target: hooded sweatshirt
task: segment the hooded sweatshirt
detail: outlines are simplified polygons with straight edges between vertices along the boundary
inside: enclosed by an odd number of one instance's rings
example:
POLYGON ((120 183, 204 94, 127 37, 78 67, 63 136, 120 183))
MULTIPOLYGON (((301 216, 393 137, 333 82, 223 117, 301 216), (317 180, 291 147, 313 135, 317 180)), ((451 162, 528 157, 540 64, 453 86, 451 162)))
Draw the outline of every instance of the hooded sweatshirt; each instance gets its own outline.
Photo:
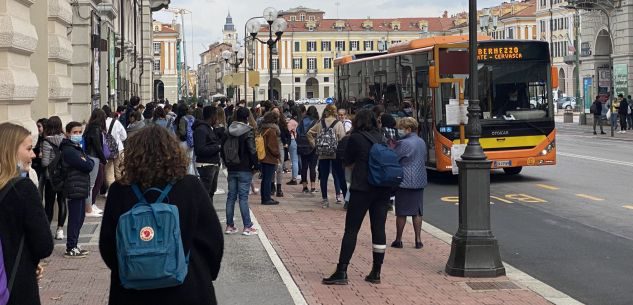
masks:
POLYGON ((232 172, 232 171, 239 172, 249 172, 258 169, 259 165, 257 159, 257 155, 254 138, 254 133, 252 127, 242 122, 235 121, 231 123, 228 129, 227 136, 224 138, 227 140, 234 137, 239 137, 239 155, 240 165, 229 165, 225 162, 227 165, 227 171, 232 172))
POLYGON ((59 148, 61 143, 64 138, 65 140, 65 134, 57 134, 59 135, 46 136, 43 142, 42 147, 42 166, 47 167, 50 163, 56 156, 54 150, 54 148, 51 143, 59 148))

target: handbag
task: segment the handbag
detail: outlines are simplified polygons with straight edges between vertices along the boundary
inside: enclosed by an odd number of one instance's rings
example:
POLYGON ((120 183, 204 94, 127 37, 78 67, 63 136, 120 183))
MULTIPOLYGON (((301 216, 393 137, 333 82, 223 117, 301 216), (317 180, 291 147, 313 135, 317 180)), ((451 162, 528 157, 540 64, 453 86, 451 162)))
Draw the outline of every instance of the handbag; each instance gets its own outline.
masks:
POLYGON ((607 121, 608 120, 609 120, 612 114, 611 112, 611 108, 609 108, 606 114, 607 121))

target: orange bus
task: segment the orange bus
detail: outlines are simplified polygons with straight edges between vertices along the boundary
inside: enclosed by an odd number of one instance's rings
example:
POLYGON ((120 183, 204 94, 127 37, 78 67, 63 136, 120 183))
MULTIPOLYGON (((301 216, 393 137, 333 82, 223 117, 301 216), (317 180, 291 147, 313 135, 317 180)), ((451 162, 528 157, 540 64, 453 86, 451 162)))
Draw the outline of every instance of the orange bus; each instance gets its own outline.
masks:
MULTIPOLYGON (((459 118, 460 106, 468 99, 469 57, 467 36, 442 36, 415 40, 393 46, 385 53, 364 54, 343 56, 335 60, 335 87, 338 102, 353 111, 360 108, 371 108, 376 104, 382 104, 387 112, 395 117, 414 116, 420 124, 419 135, 427 142, 428 151, 427 168, 439 171, 452 171, 452 148, 456 144, 465 144, 463 119, 459 118), (373 101, 366 97, 376 97, 373 101)), ((558 74, 552 72, 548 44, 540 41, 492 40, 481 36, 478 48, 479 97, 482 110, 481 118, 482 130, 481 144, 494 169, 502 169, 509 175, 519 174, 524 166, 540 166, 556 164, 554 109, 551 91, 558 86, 558 74)))

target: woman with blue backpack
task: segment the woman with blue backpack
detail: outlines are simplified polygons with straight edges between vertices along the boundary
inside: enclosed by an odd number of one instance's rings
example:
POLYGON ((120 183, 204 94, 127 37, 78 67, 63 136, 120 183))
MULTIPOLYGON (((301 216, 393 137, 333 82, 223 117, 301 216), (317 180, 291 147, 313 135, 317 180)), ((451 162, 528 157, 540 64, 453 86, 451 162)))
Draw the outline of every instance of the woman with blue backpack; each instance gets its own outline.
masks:
POLYGON ((369 110, 362 109, 358 112, 353 121, 352 131, 345 149, 343 162, 346 167, 353 167, 349 192, 351 193, 345 221, 345 228, 340 250, 339 261, 335 272, 329 277, 322 280, 323 285, 344 285, 348 284, 347 269, 356 246, 357 236, 365 216, 369 211, 372 237, 373 268, 364 281, 376 284, 381 282, 380 276, 386 248, 386 240, 385 225, 388 211, 391 186, 397 186, 401 180, 402 170, 399 166, 395 153, 387 147, 383 140, 383 134, 379 128, 375 115, 369 110))
POLYGON ((124 176, 110 187, 100 233, 99 250, 105 263, 111 271, 109 304, 125 305, 162 304, 196 305, 201 304, 217 304, 212 282, 217 278, 223 253, 223 232, 217 215, 210 198, 198 178, 187 174, 188 159, 184 152, 166 129, 158 126, 150 126, 141 130, 126 143, 126 157, 124 161, 124 176))

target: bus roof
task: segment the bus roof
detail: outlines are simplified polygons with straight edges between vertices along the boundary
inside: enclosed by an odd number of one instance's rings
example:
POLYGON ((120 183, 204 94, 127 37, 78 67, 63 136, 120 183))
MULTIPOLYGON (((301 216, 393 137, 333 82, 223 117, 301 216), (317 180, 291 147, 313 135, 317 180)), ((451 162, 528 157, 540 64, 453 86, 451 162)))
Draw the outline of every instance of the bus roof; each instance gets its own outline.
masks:
MULTIPOLYGON (((427 38, 417 39, 410 41, 397 44, 389 48, 388 53, 395 53, 430 47, 440 44, 444 44, 463 43, 468 42, 468 35, 463 35, 459 36, 436 36, 427 38)), ((477 40, 480 41, 490 40, 491 38, 488 36, 478 35, 477 40)))

